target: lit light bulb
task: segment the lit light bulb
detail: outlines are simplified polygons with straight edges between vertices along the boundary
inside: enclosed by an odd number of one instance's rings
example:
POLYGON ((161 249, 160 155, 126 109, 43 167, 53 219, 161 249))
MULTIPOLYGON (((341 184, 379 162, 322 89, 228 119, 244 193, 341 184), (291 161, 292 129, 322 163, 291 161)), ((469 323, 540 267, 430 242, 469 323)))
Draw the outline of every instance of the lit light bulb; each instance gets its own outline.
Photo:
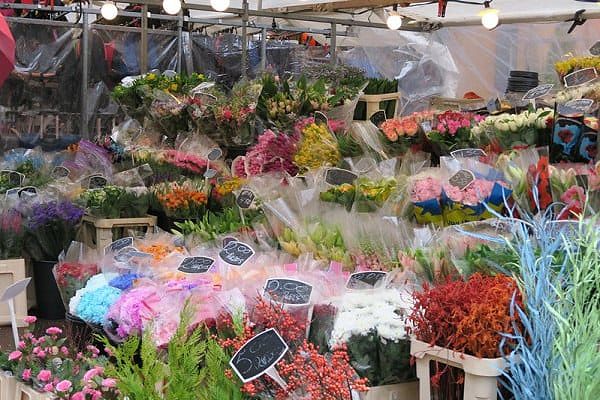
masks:
POLYGON ((171 15, 174 15, 178 13, 181 9, 182 5, 180 0, 163 0, 163 8, 165 12, 171 15))
POLYGON ((491 30, 497 27, 499 23, 499 12, 497 9, 487 8, 480 13, 481 19, 482 24, 486 29, 491 30))
POLYGON ((394 11, 390 11, 388 15, 386 22, 387 25, 389 29, 394 30, 398 30, 402 25, 402 19, 401 15, 394 11))
POLYGON ((106 20, 113 20, 117 17, 118 13, 118 9, 114 3, 110 2, 108 3, 104 3, 100 9, 102 17, 106 20))
POLYGON ((230 2, 230 0, 211 0, 210 3, 212 8, 217 11, 222 12, 226 10, 229 8, 230 2))

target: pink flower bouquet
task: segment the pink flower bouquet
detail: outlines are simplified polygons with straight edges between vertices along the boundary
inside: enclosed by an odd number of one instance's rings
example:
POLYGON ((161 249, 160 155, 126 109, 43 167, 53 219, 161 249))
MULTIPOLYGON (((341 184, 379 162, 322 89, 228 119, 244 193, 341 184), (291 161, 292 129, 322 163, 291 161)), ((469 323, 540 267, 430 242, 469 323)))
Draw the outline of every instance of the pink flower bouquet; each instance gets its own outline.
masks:
POLYGON ((420 124, 426 120, 430 120, 434 115, 430 112, 417 112, 405 117, 391 119, 384 121, 380 127, 382 134, 381 140, 384 147, 390 156, 397 156, 407 152, 411 149, 417 150, 423 139, 423 131, 420 124))
POLYGON ((433 118, 432 129, 427 135, 428 139, 438 148, 434 151, 440 155, 448 154, 454 150, 472 147, 472 139, 471 130, 474 125, 482 121, 484 117, 473 113, 467 112, 447 111, 433 118))
POLYGON ((410 191, 410 198, 413 205, 413 211, 416 221, 420 224, 428 224, 432 223, 439 226, 443 225, 443 218, 441 202, 442 190, 442 184, 440 178, 433 176, 426 176, 415 180, 412 184, 410 191))

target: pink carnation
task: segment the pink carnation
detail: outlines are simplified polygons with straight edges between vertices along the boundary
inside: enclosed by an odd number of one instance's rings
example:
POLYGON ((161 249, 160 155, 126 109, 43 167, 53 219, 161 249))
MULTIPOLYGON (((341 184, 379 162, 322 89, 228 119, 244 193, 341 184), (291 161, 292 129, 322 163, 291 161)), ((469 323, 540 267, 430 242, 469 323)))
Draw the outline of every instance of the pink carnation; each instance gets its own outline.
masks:
POLYGON ((431 177, 426 177, 426 178, 418 180, 414 183, 411 192, 411 202, 420 202, 432 199, 439 199, 441 195, 442 189, 441 183, 438 179, 431 177))
POLYGON ((61 380, 56 386, 56 390, 59 392, 66 392, 72 387, 72 383, 68 380, 61 380))
POLYGON ((37 317, 33 316, 27 316, 24 318, 24 322, 29 325, 35 323, 37 321, 37 317))
POLYGON ((62 334, 62 330, 60 328, 56 327, 51 327, 47 329, 46 330, 46 334, 51 335, 57 335, 62 334))
POLYGON ((85 400, 85 395, 82 391, 74 393, 71 397, 71 400, 85 400))
POLYGON ((88 382, 90 381, 95 377, 101 374, 101 373, 102 372, 95 368, 93 368, 85 373, 83 379, 84 382, 88 382))
POLYGON ((37 379, 43 382, 47 382, 51 379, 52 375, 51 371, 47 370, 42 370, 38 373, 37 378, 37 379))
POLYGON ((445 184, 443 188, 447 196, 453 201, 472 206, 476 205, 482 202, 490 196, 496 182, 483 179, 475 179, 468 187, 463 190, 449 184, 445 184))
POLYGON ((46 392, 53 392, 54 390, 54 385, 51 383, 46 383, 48 384, 44 385, 43 390, 46 392))
POLYGON ((22 357, 22 353, 21 352, 17 350, 18 351, 14 351, 9 354, 8 359, 9 361, 13 361, 18 360, 22 357))
POLYGON ((32 373, 31 374, 31 369, 26 369, 22 371, 22 376, 21 376, 24 381, 28 381, 31 377, 32 373))
POLYGON ((116 387, 116 380, 112 378, 106 378, 102 380, 102 386, 108 388, 112 388, 116 387))

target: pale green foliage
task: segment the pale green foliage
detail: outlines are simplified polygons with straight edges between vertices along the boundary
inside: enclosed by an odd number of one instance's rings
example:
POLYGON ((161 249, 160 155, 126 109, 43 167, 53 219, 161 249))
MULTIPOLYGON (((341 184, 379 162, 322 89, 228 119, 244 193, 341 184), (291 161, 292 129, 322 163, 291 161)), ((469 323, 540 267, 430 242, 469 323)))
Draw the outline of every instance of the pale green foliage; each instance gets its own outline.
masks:
POLYGON ((555 318, 557 326, 553 349, 556 364, 551 373, 555 400, 588 400, 600 398, 600 256, 598 249, 600 235, 593 221, 581 223, 576 246, 567 246, 567 255, 565 275, 559 284, 555 285, 556 301, 548 306, 555 318))
POLYGON ((224 372, 229 366, 228 364, 230 357, 219 345, 213 338, 206 341, 206 352, 204 355, 204 366, 202 370, 202 384, 199 399, 241 400, 248 397, 243 395, 240 390, 239 382, 238 378, 230 379, 225 376, 224 372))

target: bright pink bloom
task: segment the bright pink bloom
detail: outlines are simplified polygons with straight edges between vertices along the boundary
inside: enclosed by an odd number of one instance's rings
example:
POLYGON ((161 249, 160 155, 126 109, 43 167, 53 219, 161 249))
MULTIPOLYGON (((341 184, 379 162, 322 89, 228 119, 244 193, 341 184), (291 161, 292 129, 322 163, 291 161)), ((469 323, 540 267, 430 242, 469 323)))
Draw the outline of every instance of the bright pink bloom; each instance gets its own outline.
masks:
POLYGON ((51 335, 58 335, 62 333, 62 331, 60 328, 56 327, 51 327, 47 329, 46 330, 46 334, 51 335))
POLYGON ((42 359, 46 357, 46 352, 44 351, 39 351, 37 355, 39 358, 43 358, 42 359))
POLYGON ((71 396, 71 400, 85 400, 85 394, 82 392, 76 392, 71 396))
POLYGON ((101 373, 98 369, 94 368, 85 373, 83 379, 84 382, 88 382, 101 373))
POLYGON ((22 378, 24 381, 28 381, 31 377, 32 373, 31 374, 31 369, 24 369, 22 373, 22 378))
POLYGON ((17 350, 18 351, 14 351, 9 354, 8 359, 9 361, 13 361, 18 360, 22 357, 22 353, 21 352, 17 350))
POLYGON ((116 380, 112 378, 106 378, 102 380, 102 386, 108 388, 112 388, 116 387, 116 380))
POLYGON ((60 350, 63 354, 64 355, 68 355, 69 353, 69 351, 67 347, 66 346, 62 346, 60 349, 60 350))
POLYGON ((56 386, 56 390, 59 392, 66 392, 72 387, 72 383, 68 380, 61 380, 56 386))
POLYGON ((53 392, 54 390, 54 385, 51 383, 49 383, 45 385, 43 389, 46 392, 53 392))
POLYGON ((19 341, 18 346, 19 349, 24 349, 26 346, 25 342, 23 341, 19 341))
POLYGON ((37 317, 33 316, 27 316, 24 318, 24 322, 29 325, 35 323, 37 321, 37 317))
POLYGON ((47 382, 51 380, 52 375, 51 371, 47 370, 42 370, 38 373, 37 378, 37 379, 43 382, 47 382))

